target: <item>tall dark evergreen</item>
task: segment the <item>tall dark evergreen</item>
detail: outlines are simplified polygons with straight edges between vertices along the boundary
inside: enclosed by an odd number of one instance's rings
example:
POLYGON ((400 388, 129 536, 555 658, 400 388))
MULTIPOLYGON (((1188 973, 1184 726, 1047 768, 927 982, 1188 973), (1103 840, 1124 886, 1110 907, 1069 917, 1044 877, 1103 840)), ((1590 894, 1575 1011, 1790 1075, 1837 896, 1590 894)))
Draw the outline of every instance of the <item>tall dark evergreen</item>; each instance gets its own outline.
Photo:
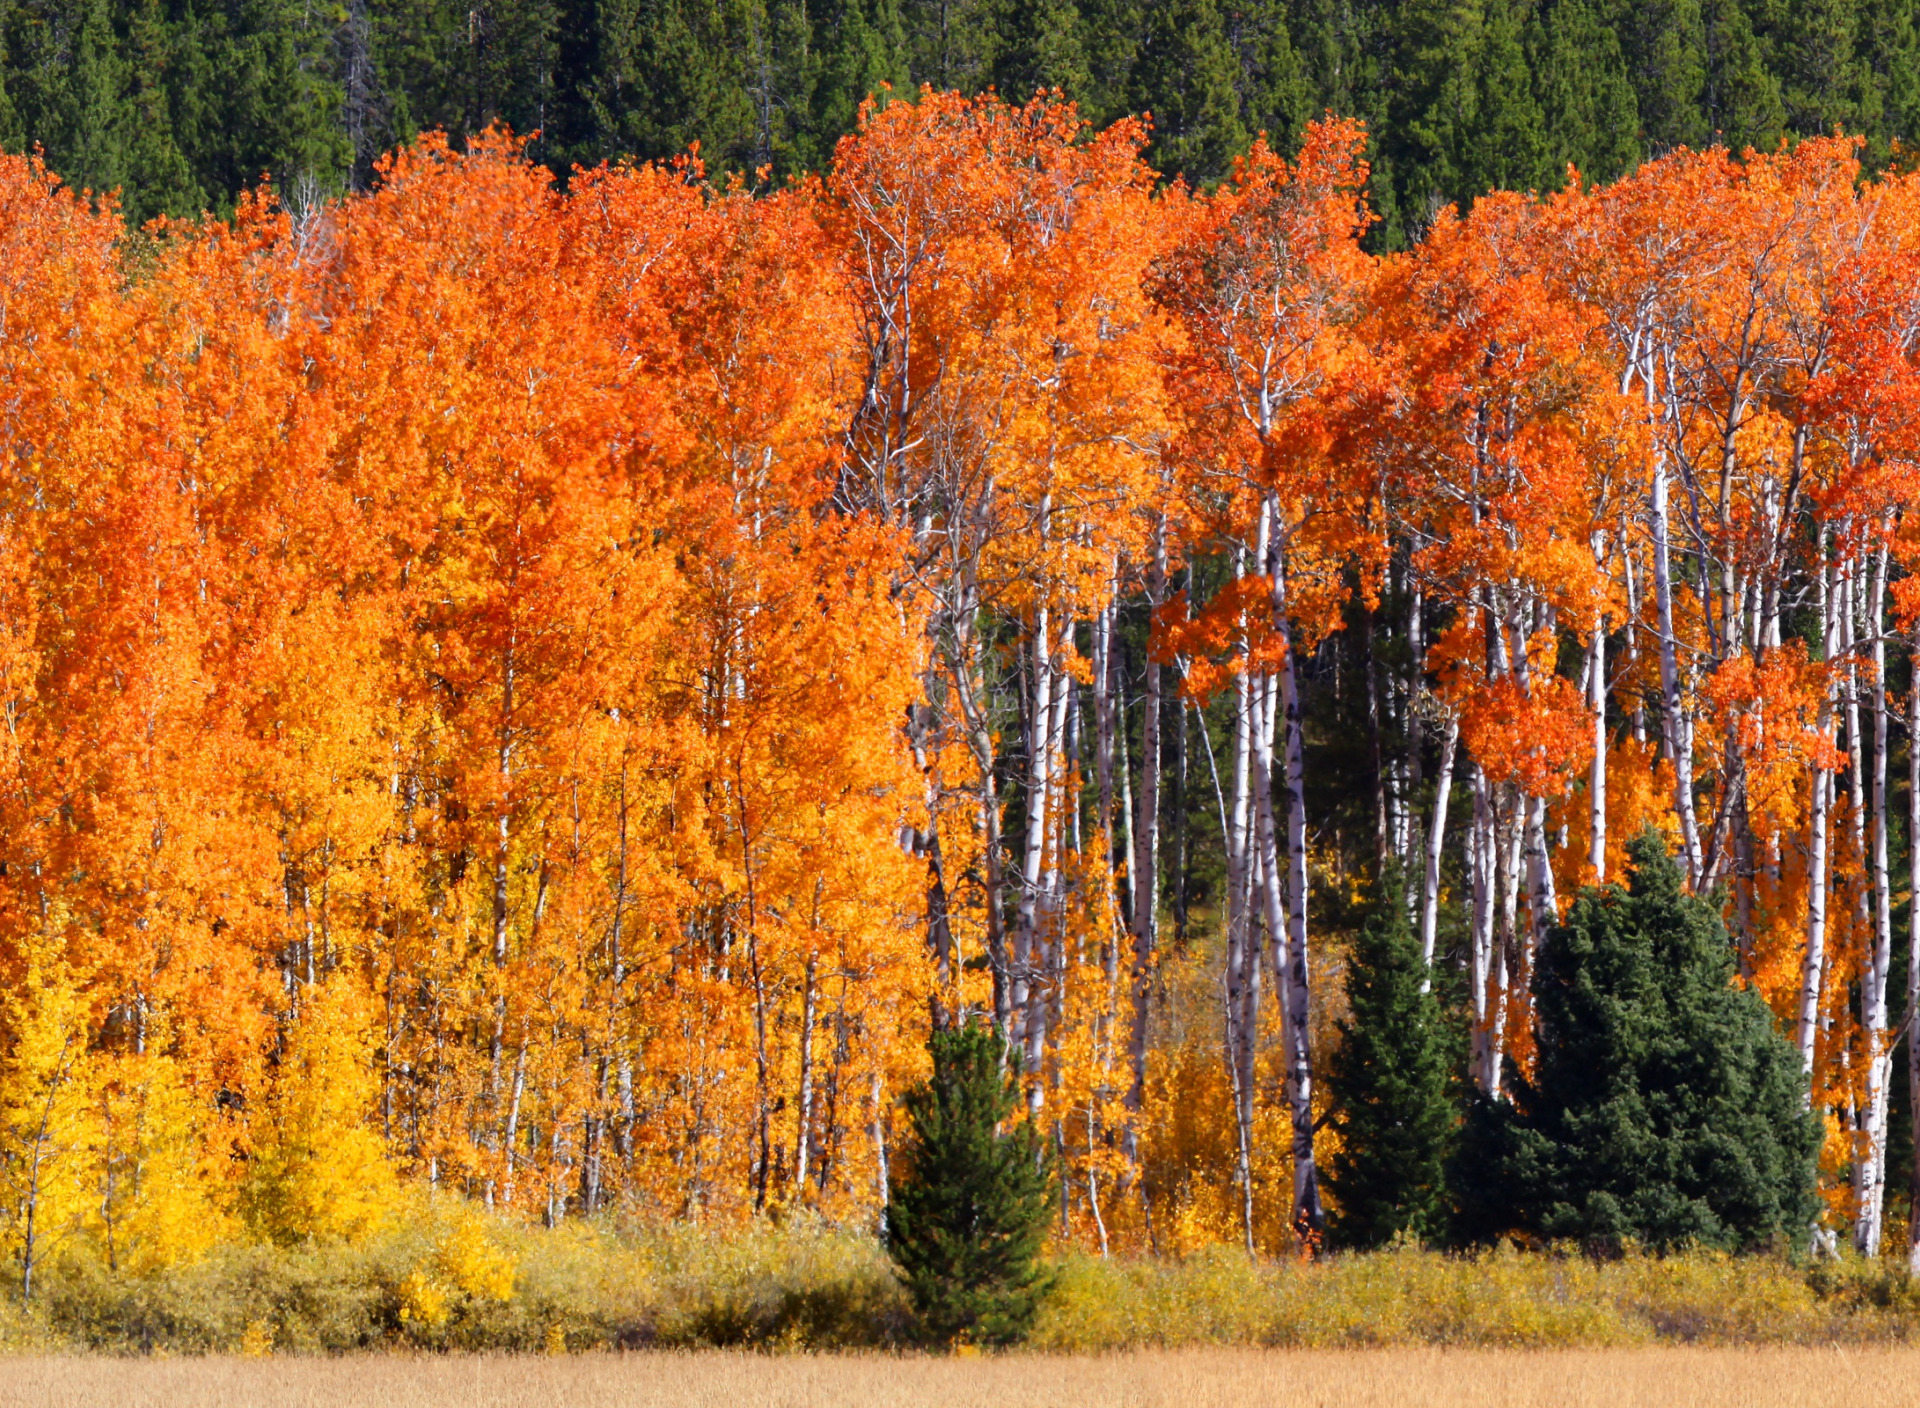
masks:
POLYGON ((1013 1073, 1003 1064, 1011 1053, 1004 1038, 991 1026, 976 1023, 934 1032, 929 1043, 933 1074, 902 1098, 909 1129, 887 1213, 887 1248, 907 1288, 925 1335, 936 1343, 1006 1344, 1025 1337, 1050 1283, 1037 1261, 1052 1214, 1053 1174, 1046 1151, 1027 1122, 1011 1122, 1020 1102, 1013 1073))
POLYGON ((1814 1158, 1820 1131, 1804 1106, 1805 1084, 1796 1050, 1779 1034, 1762 996, 1735 983, 1733 948, 1714 902, 1684 893, 1680 871, 1650 832, 1632 843, 1629 887, 1588 888, 1541 946, 1533 986, 1537 1008, 1537 1067, 1531 1079, 1514 1078, 1511 1104, 1480 1103, 1471 1114, 1454 1167, 1460 1235, 1472 1241, 1512 1231, 1606 1247, 1633 1241, 1663 1249, 1691 1244, 1736 1249, 1802 1237, 1814 1211, 1814 1158))
POLYGON ((1652 155, 1681 146, 1699 147, 1708 141, 1712 130, 1701 102, 1706 87, 1707 33, 1701 16, 1701 0, 1618 0, 1611 17, 1622 39, 1629 72, 1635 89, 1642 137, 1652 155))
POLYGON ((1450 1091, 1452 1041, 1409 919, 1404 884, 1391 870, 1377 887, 1350 958, 1346 981, 1349 1015, 1338 1024, 1340 1038, 1327 1075, 1338 1150, 1327 1166, 1327 1181, 1337 1203, 1328 1227, 1336 1246, 1375 1248, 1405 1234, 1430 1242, 1445 1232, 1444 1165, 1457 1113, 1450 1091))
POLYGON ((995 88, 1012 101, 1024 101, 1040 91, 1060 91, 1077 95, 1088 93, 1091 83, 1082 18, 1074 0, 1006 0, 1001 23, 1001 44, 994 67, 995 88))
POLYGON ((1308 121, 1317 116, 1305 62, 1293 43, 1284 0, 1229 0, 1224 16, 1225 35, 1236 64, 1236 86, 1242 128, 1252 134, 1265 133, 1276 150, 1291 153, 1308 121))
MULTIPOLYGON (((1787 115, 1782 100, 1781 70, 1768 62, 1768 47, 1742 0, 1704 0, 1701 8, 1705 40, 1704 86, 1702 96, 1705 123, 1711 139, 1735 148, 1771 149, 1787 129, 1787 115)), ((1809 129, 1816 134, 1826 130, 1822 125, 1809 129)))
POLYGON ((344 0, 326 7, 292 0, 0 0, 0 148, 38 148, 74 185, 121 190, 130 217, 221 211, 265 173, 284 187, 365 187, 380 153, 438 127, 457 142, 497 121, 530 138, 529 152, 564 180, 575 165, 676 156, 695 144, 715 171, 771 168, 777 178, 824 166, 866 97, 886 88, 908 98, 919 84, 1026 99, 1039 89, 1064 93, 1095 123, 1152 112, 1151 162, 1200 185, 1219 180, 1260 131, 1285 151, 1310 119, 1328 111, 1368 122, 1376 247, 1415 241, 1443 203, 1467 204, 1492 187, 1552 189, 1572 164, 1590 179, 1612 179, 1646 155, 1717 141, 1760 148, 1838 127, 1865 136, 1871 162, 1920 140, 1920 0, 1166 0, 344 0))
POLYGON ((1589 180, 1608 181, 1631 169, 1643 156, 1638 107, 1617 27, 1609 22, 1603 0, 1554 0, 1538 10, 1530 35, 1530 64, 1546 134, 1547 183, 1558 186, 1570 164, 1589 180))
POLYGON ((1246 148, 1252 138, 1241 121, 1236 58, 1228 39, 1218 0, 1161 0, 1147 7, 1146 25, 1134 72, 1135 110, 1152 113, 1153 135, 1149 158, 1165 174, 1204 184, 1225 175, 1233 157, 1246 148))

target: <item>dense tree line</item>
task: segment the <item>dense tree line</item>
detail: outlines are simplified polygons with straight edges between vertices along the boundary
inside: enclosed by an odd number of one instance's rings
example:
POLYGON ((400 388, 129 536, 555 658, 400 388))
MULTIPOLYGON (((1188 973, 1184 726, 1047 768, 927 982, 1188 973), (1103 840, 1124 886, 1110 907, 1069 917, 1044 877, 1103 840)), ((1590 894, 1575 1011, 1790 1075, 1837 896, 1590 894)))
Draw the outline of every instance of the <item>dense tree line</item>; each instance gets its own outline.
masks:
POLYGON ((1910 0, 1660 0, 1363 0, 659 0, 354 0, 328 6, 266 0, 4 0, 0 5, 0 145, 15 152, 37 145, 66 179, 98 189, 123 187, 132 217, 223 210, 265 171, 291 189, 367 183, 375 155, 432 127, 462 138, 497 120, 539 136, 530 153, 559 173, 612 158, 669 158, 696 143, 714 168, 787 174, 824 168, 864 97, 883 88, 995 89, 1014 100, 1057 88, 1098 125, 1144 111, 1154 116, 1150 158, 1162 172, 1213 182, 1261 130, 1289 149, 1311 119, 1329 111, 1369 123, 1377 243, 1399 247, 1425 227, 1437 207, 1497 189, 1557 189, 1569 164, 1602 181, 1676 146, 1774 147, 1782 138, 1850 131, 1867 135, 1876 160, 1920 129, 1920 9, 1910 0))
POLYGON ((290 203, 246 197, 233 218, 139 236, 22 157, 0 157, 0 1237, 29 1270, 46 1237, 126 1265, 165 1264, 229 1233, 289 1242, 364 1233, 406 1180, 548 1221, 600 1213, 729 1221, 793 1211, 873 1227, 890 1200, 932 1033, 989 1026, 1051 1167, 1051 1225, 1101 1250, 1499 1233, 1737 1244, 1846 1227, 1863 1253, 1912 1246, 1901 1088, 1914 1080, 1920 738, 1920 173, 1863 169, 1852 138, 1814 138, 1772 153, 1676 150, 1613 182, 1444 210, 1410 251, 1370 251, 1363 126, 1318 120, 1290 158, 1261 143, 1210 191, 1159 180, 1133 120, 1094 130, 1067 105, 934 93, 869 112, 818 179, 757 191, 677 163, 592 170, 560 188, 505 135, 401 148, 370 191, 290 203))

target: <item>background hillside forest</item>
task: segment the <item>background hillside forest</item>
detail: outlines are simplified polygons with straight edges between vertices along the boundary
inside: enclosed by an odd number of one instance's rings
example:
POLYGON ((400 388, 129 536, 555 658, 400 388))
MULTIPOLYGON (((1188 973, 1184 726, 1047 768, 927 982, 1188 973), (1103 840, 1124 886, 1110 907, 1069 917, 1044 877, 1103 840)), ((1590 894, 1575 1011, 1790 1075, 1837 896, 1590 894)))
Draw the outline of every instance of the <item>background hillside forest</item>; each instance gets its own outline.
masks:
POLYGON ((234 198, 269 172, 285 189, 365 187, 379 154, 433 128, 461 139, 497 121, 536 137, 528 154, 558 174, 622 157, 667 159, 697 142, 710 168, 789 174, 824 169, 866 95, 883 89, 996 90, 1013 101, 1056 88, 1098 126, 1141 111, 1154 115, 1148 160, 1164 174, 1217 182, 1259 131, 1287 151, 1325 111, 1367 121, 1375 247, 1404 247, 1446 202, 1465 202, 1493 188, 1557 190, 1569 166, 1604 181, 1677 146, 1773 149, 1781 139, 1846 132, 1867 136, 1873 165, 1920 126, 1920 8, 1906 0, 1401 0, 636 0, 331 0, 0 0, 0 148, 44 151, 51 167, 77 186, 122 190, 130 218, 230 212, 234 198))

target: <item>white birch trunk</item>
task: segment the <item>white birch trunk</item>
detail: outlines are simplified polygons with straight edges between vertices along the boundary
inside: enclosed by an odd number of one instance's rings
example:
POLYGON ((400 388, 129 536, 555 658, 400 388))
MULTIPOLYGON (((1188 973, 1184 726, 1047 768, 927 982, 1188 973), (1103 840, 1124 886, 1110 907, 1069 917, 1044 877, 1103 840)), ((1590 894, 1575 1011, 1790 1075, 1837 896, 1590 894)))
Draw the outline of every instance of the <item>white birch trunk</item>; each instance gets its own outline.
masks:
POLYGON ((1052 716, 1053 669, 1050 612, 1044 604, 1036 609, 1032 631, 1027 740, 1028 764, 1026 820, 1016 924, 1010 978, 1010 1039, 1024 1049, 1032 1016, 1038 921, 1046 846, 1046 824, 1051 785, 1051 750, 1048 737, 1052 716))
POLYGON ((1273 559, 1274 625, 1282 647, 1278 672, 1284 748, 1287 847, 1285 901, 1285 961, 1281 968, 1283 1030, 1292 1131, 1293 1203, 1291 1222, 1297 1235, 1318 1234, 1324 1223, 1313 1144, 1311 1033, 1311 993, 1307 917, 1308 890, 1302 708, 1299 694, 1293 632, 1286 597, 1286 564, 1277 524, 1273 559))
MULTIPOLYGON (((1141 783, 1137 794, 1138 820, 1134 828, 1131 990, 1128 1110, 1136 1112, 1143 1108, 1149 1012, 1157 938, 1158 859, 1161 762, 1162 671, 1153 658, 1151 627, 1145 667, 1145 693, 1142 736, 1141 783)), ((1148 605, 1158 607, 1164 599, 1166 580, 1166 525, 1163 517, 1155 528, 1154 557, 1148 583, 1148 605)))
POLYGON ((1491 1098, 1499 1096, 1500 1076, 1494 1032, 1493 995, 1495 976, 1495 901, 1493 893, 1496 867, 1492 805, 1488 781, 1477 761, 1471 765, 1470 780, 1474 811, 1469 840, 1469 863, 1472 909, 1469 974, 1472 1027, 1471 1066, 1475 1083, 1482 1093, 1491 1098))
POLYGON ((1440 871, 1459 734, 1459 717, 1449 714, 1443 735, 1439 772, 1436 778, 1435 798, 1425 844, 1425 863, 1420 916, 1420 937, 1424 965, 1428 974, 1422 978, 1422 991, 1430 990, 1432 965, 1436 940, 1440 882, 1440 871))
POLYGON ((1607 697, 1605 640, 1606 622, 1603 616, 1596 624, 1590 650, 1590 698, 1594 713, 1593 726, 1593 756, 1589 770, 1589 818, 1590 822, 1589 861, 1594 873, 1594 884, 1604 884, 1606 879, 1607 823, 1607 769, 1609 737, 1606 718, 1607 697))
POLYGON ((1872 892, 1872 947, 1861 980, 1861 1019, 1867 1045, 1866 1097, 1863 1109, 1862 1149, 1856 1159, 1856 1248, 1863 1256, 1878 1257, 1884 1230, 1886 1161, 1893 1041, 1889 1026, 1888 988, 1892 961, 1892 938, 1887 801, 1888 726, 1885 681, 1886 654, 1882 630, 1888 554, 1883 546, 1876 555, 1866 603, 1872 677, 1870 704, 1873 717, 1870 865, 1872 892))
POLYGON ((1655 455, 1650 518, 1653 546, 1653 566, 1662 691, 1662 727, 1668 754, 1674 770, 1676 812, 1680 820, 1685 867, 1690 887, 1700 882, 1701 848, 1693 795, 1692 741, 1682 707, 1670 561, 1668 480, 1664 456, 1655 455))
MULTIPOLYGON (((1829 857, 1829 819, 1832 785, 1831 772, 1818 762, 1813 769, 1809 832, 1806 936, 1795 1036, 1807 1084, 1807 1105, 1811 1107, 1820 1000, 1826 957, 1826 921, 1829 857)), ((1831 660, 1836 638, 1824 536, 1818 563, 1820 604, 1825 646, 1822 658, 1831 660)), ((1816 731, 1823 742, 1829 738, 1832 726, 1832 693, 1830 688, 1821 700, 1816 731)))
MULTIPOLYGON (((1920 957, 1920 845, 1913 842, 1920 837, 1920 686, 1909 690, 1908 716, 1909 786, 1909 844, 1910 954, 1920 957)), ((1909 1090, 1920 1091, 1920 1041, 1915 1038, 1914 1024, 1920 1015, 1920 961, 1909 961, 1907 1007, 1904 1024, 1908 1058, 1909 1090)), ((1909 1273, 1920 1277, 1920 1118, 1913 1121, 1913 1172, 1910 1184, 1908 1248, 1909 1273)), ((1916 671, 1915 685, 1920 685, 1920 628, 1916 628, 1908 643, 1909 659, 1916 671)))

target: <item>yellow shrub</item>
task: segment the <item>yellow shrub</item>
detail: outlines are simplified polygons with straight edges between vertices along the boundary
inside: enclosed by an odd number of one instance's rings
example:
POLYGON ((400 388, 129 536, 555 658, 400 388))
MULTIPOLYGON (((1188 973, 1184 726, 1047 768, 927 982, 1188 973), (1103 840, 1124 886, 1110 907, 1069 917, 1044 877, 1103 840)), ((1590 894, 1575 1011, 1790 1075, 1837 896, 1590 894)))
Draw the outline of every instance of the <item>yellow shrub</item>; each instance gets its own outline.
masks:
POLYGON ((451 1231, 440 1240, 435 1262, 444 1275, 461 1291, 474 1298, 506 1302, 512 1297, 517 1269, 517 1259, 511 1251, 499 1245, 490 1234, 485 1221, 476 1213, 469 1211, 462 1214, 451 1231))
POLYGON ((403 1323, 420 1325, 431 1330, 441 1329, 448 1321, 451 1313, 448 1294, 438 1281, 422 1270, 414 1269, 403 1278, 397 1287, 400 1304, 399 1317, 403 1323))

